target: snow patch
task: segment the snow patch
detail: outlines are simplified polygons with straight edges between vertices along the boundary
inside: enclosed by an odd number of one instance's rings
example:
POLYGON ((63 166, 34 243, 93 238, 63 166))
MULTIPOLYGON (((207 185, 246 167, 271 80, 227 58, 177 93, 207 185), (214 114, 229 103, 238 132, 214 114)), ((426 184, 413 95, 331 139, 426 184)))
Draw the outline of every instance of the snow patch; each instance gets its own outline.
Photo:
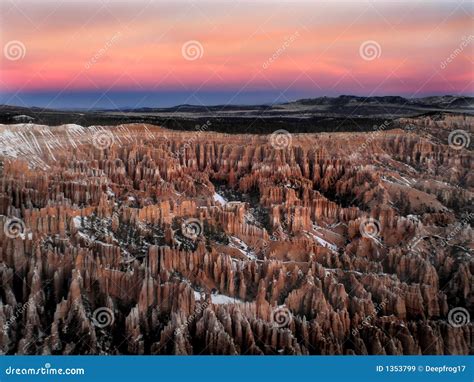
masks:
POLYGON ((229 244, 229 246, 238 250, 248 258, 251 260, 257 260, 257 256, 256 256, 255 252, 252 251, 245 242, 238 238, 233 236, 231 236, 229 244))
POLYGON ((335 245, 327 241, 313 233, 307 231, 303 231, 307 234, 312 237, 322 246, 331 250, 332 252, 337 253, 338 247, 335 245))
POLYGON ((217 193, 214 193, 213 197, 214 201, 215 201, 221 204, 222 205, 226 205, 228 201, 223 197, 217 193))
POLYGON ((73 223, 76 228, 78 228, 82 227, 82 221, 81 216, 77 216, 73 218, 73 223))
POLYGON ((213 304, 221 305, 226 304, 230 304, 241 303, 242 301, 236 298, 231 297, 226 295, 220 294, 211 294, 211 300, 213 304))

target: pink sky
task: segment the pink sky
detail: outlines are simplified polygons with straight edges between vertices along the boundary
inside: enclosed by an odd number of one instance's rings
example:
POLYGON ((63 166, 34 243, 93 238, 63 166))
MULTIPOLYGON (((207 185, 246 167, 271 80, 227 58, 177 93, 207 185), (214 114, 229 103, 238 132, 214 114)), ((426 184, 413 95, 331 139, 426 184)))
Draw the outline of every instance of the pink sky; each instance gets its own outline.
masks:
POLYGON ((96 90, 110 89, 114 90, 245 91, 264 89, 287 91, 313 91, 317 94, 401 94, 411 96, 433 93, 472 94, 474 37, 472 3, 451 1, 368 2, 364 1, 340 2, 207 2, 202 1, 166 3, 157 1, 93 3, 84 1, 75 3, 49 2, 2 1, 0 8, 1 18, 0 26, 2 47, 12 41, 19 41, 25 48, 24 57, 13 61, 3 53, 0 63, 0 89, 4 92, 96 90), (202 56, 192 61, 183 57, 182 48, 187 41, 198 41, 202 48, 202 56), (377 57, 369 61, 360 55, 360 46, 368 41, 374 41, 377 57), (447 58, 457 50, 456 57, 446 64, 447 58), (463 38, 469 42, 463 47, 463 38))

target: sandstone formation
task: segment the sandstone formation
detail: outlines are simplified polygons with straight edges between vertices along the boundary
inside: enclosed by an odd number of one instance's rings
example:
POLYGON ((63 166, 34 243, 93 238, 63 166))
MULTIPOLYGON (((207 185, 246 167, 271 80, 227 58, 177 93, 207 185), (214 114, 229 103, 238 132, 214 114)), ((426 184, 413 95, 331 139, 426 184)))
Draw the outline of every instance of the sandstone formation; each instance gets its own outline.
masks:
POLYGON ((231 135, 199 131, 178 132, 149 125, 132 124, 117 127, 45 126, 27 124, 0 126, 0 352, 4 354, 463 354, 473 354, 474 270, 472 232, 473 162, 471 146, 455 147, 448 143, 453 131, 473 132, 473 117, 447 115, 436 118, 399 119, 395 127, 376 129, 371 133, 327 133, 315 134, 231 135))

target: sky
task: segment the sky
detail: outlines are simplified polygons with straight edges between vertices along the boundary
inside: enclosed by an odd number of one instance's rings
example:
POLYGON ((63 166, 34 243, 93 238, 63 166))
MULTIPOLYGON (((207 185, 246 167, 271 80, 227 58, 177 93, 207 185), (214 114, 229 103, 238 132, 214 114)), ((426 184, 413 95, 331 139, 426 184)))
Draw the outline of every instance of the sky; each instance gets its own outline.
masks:
POLYGON ((371 1, 356 0, 350 1, 250 1, 246 0, 194 1, 179 0, 172 2, 147 0, 45 1, 0 0, 0 39, 4 54, 0 58, 0 104, 79 109, 139 107, 165 107, 180 104, 212 105, 277 103, 303 98, 346 94, 365 95, 400 95, 408 97, 449 94, 473 95, 474 25, 474 2, 457 0, 371 1))

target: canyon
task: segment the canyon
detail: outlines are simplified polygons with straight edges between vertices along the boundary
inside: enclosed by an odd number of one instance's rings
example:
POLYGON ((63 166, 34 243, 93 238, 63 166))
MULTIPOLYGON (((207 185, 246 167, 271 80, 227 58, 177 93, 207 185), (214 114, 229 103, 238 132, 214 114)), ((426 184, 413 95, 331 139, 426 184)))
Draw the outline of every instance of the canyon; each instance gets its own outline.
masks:
POLYGON ((231 134, 212 132, 212 123, 197 125, 193 131, 177 131, 149 124, 135 123, 114 126, 46 125, 27 123, 0 125, 0 354, 202 354, 253 355, 274 354, 317 355, 473 354, 474 269, 472 232, 473 161, 470 137, 474 128, 474 116, 439 112, 433 115, 399 118, 364 132, 291 133, 279 129, 270 134, 231 134))

